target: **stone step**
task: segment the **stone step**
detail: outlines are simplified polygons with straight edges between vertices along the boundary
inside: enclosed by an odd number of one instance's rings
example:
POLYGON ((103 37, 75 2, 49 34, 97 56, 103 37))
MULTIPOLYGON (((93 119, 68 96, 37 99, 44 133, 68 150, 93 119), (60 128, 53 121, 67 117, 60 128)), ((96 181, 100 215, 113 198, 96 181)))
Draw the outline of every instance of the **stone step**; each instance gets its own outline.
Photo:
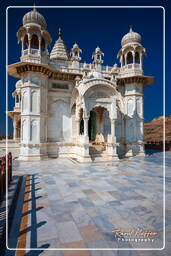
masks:
POLYGON ((102 154, 105 150, 106 149, 105 146, 101 145, 96 145, 94 146, 95 145, 89 147, 89 153, 92 154, 102 154))

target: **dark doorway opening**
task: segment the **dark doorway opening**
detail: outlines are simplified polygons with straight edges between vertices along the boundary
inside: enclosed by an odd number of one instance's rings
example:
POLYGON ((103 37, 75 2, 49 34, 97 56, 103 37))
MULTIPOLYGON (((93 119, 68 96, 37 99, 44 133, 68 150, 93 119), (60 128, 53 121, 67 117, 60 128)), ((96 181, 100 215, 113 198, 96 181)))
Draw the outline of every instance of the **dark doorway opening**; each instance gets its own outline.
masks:
POLYGON ((88 130, 89 140, 91 141, 95 141, 96 137, 96 113, 94 111, 90 111, 90 116, 88 124, 88 130))

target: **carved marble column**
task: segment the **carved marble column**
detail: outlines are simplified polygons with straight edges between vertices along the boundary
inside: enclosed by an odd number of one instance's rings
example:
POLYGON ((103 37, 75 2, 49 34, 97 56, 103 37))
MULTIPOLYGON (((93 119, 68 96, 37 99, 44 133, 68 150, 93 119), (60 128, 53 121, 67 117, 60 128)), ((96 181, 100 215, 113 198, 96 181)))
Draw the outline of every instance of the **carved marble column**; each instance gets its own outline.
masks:
POLYGON ((41 55, 41 38, 39 38, 38 41, 39 41, 39 45, 38 54, 41 55))
POLYGON ((28 35, 28 54, 32 53, 31 52, 31 37, 32 36, 28 35))
POLYGON ((115 142, 116 142, 116 138, 115 127, 116 119, 113 119, 112 117, 111 122, 111 133, 112 141, 115 142))
POLYGON ((140 51, 140 69, 142 69, 142 53, 140 51))
POLYGON ((133 64, 135 64, 135 52, 134 51, 132 52, 133 58, 133 64))
POLYGON ((89 118, 85 117, 87 118, 82 119, 84 120, 84 136, 88 136, 88 122, 89 118))
POLYGON ((13 140, 16 140, 17 138, 17 124, 16 119, 14 116, 13 123, 13 130, 14 128, 13 133, 13 140))
POLYGON ((75 119, 76 125, 76 136, 79 136, 80 132, 80 120, 79 119, 75 119))

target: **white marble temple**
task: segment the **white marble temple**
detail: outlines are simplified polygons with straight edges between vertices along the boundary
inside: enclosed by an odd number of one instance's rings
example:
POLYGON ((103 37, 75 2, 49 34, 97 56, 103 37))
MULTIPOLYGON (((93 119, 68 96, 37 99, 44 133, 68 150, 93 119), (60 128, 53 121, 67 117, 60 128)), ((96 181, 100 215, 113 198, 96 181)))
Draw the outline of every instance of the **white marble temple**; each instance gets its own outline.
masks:
POLYGON ((20 149, 19 159, 24 160, 29 160, 40 159, 50 157, 69 157, 74 158, 81 162, 89 162, 97 160, 102 161, 117 159, 125 156, 144 155, 143 134, 143 88, 153 83, 153 77, 143 76, 143 56, 147 52, 141 43, 141 36, 130 28, 130 30, 122 39, 121 44, 121 48, 118 55, 120 62, 120 67, 115 64, 111 67, 106 66, 102 66, 104 54, 98 46, 92 54, 93 63, 81 63, 81 56, 82 51, 76 42, 69 53, 62 37, 62 33, 59 28, 58 38, 49 55, 48 46, 51 42, 51 37, 47 29, 47 25, 43 16, 35 9, 25 14, 23 18, 23 26, 18 29, 17 36, 22 46, 20 62, 9 65, 9 75, 19 79, 14 92, 15 102, 14 110, 9 112, 9 116, 13 118, 14 134, 13 141, 18 141, 20 149))

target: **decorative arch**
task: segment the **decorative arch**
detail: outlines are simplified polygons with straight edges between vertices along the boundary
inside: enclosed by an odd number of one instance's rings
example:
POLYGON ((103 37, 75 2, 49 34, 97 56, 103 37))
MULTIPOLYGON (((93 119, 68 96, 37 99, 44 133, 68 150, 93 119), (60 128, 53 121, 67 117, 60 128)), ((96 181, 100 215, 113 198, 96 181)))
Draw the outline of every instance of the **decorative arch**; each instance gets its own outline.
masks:
POLYGON ((42 50, 45 50, 45 40, 43 36, 41 39, 41 46, 42 50))
POLYGON ((92 88, 98 87, 100 88, 104 87, 102 88, 107 88, 114 92, 116 95, 117 93, 116 86, 117 85, 112 82, 108 80, 104 79, 90 79, 90 81, 87 81, 82 83, 78 86, 78 90, 79 94, 80 95, 84 96, 87 91, 92 88))
POLYGON ((35 48, 38 49, 39 47, 39 43, 38 36, 35 32, 33 35, 32 33, 31 40, 31 48, 35 48))
POLYGON ((38 124, 37 120, 33 120, 31 121, 30 134, 30 140, 36 142, 38 138, 38 124))
POLYGON ((69 102, 64 99, 58 98, 54 100, 50 105, 57 104, 59 102, 63 102, 61 103, 69 104, 67 103, 69 102))
POLYGON ((23 119, 22 122, 22 127, 21 125, 22 131, 22 140, 24 141, 27 137, 27 132, 26 134, 27 128, 26 130, 27 123, 26 119, 23 119))
POLYGON ((76 99, 79 95, 79 92, 77 88, 73 88, 72 93, 72 95, 70 105, 70 111, 75 103, 76 105, 76 99))
POLYGON ((26 45, 28 48, 28 34, 24 34, 23 39, 24 37, 23 41, 25 47, 26 45))
POLYGON ((133 55, 131 51, 130 50, 127 54, 127 64, 132 64, 133 62, 133 55))
POLYGON ((24 113, 27 109, 28 105, 28 100, 27 93, 28 92, 24 91, 22 97, 22 110, 24 113))
POLYGON ((123 54, 122 57, 123 65, 125 65, 125 56, 123 54))
POLYGON ((71 115, 69 112, 69 108, 68 101, 58 98, 51 103, 49 104, 48 109, 49 114, 48 119, 48 139, 51 141, 64 141, 69 139, 71 131, 69 125, 66 125, 66 123, 71 123, 71 115))
POLYGON ((129 98, 127 102, 127 112, 128 116, 132 116, 134 113, 134 100, 131 98, 129 98))
POLYGON ((34 113, 40 112, 38 110, 38 92, 34 90, 34 91, 31 92, 31 112, 35 112, 34 113))
POLYGON ((140 61, 140 56, 139 52, 136 51, 135 54, 135 63, 138 63, 139 65, 140 61))

